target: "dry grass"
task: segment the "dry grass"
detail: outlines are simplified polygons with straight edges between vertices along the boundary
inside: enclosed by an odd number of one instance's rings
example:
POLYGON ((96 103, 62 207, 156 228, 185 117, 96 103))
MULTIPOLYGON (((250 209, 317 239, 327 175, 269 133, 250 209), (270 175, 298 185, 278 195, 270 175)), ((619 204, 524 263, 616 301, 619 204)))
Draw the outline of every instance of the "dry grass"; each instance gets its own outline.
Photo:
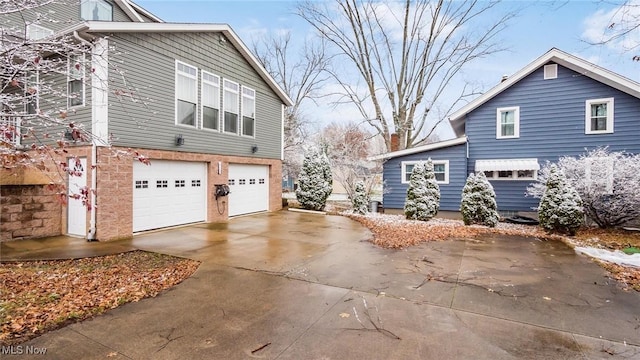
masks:
POLYGON ((129 302, 134 302, 147 297, 152 297, 186 279, 197 269, 199 262, 165 255, 140 251, 134 251, 116 255, 72 260, 7 263, 0 264, 1 287, 0 312, 0 344, 7 345, 20 343, 67 324, 86 319, 129 302))

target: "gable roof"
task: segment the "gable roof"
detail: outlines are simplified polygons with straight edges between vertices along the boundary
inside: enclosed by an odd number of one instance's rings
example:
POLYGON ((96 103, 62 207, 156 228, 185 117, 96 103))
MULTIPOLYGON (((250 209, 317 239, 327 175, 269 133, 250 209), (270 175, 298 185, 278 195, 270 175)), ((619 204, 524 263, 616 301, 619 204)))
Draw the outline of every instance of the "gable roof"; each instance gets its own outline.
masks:
POLYGON ((463 136, 461 137, 452 139, 428 144, 408 149, 401 150, 378 155, 367 159, 371 161, 380 160, 384 160, 428 151, 459 145, 463 144, 467 142, 467 136, 463 136))
POLYGON ((155 22, 163 22, 162 20, 140 6, 136 4, 129 0, 112 0, 133 22, 146 22, 141 15, 143 15, 155 22))
POLYGON ((293 102, 261 64, 231 28, 228 24, 205 24, 179 23, 119 22, 88 21, 80 23, 66 29, 60 33, 77 33, 91 39, 93 33, 182 33, 187 32, 204 33, 210 32, 217 33, 222 33, 239 52, 256 72, 278 96, 286 106, 291 106, 293 102))
POLYGON ((452 115, 448 118, 457 135, 463 127, 466 115, 491 99, 509 88, 513 85, 539 68, 550 62, 555 63, 621 91, 640 99, 640 84, 636 82, 618 74, 558 49, 553 48, 505 80, 452 114, 452 115))

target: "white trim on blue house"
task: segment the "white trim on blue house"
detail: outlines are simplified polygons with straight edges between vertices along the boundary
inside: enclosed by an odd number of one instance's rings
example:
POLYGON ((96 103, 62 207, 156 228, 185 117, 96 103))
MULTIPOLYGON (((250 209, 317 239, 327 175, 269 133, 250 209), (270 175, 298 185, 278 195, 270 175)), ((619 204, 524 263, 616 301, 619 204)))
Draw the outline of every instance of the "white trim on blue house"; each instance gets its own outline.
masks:
POLYGON ((463 144, 467 142, 467 136, 463 136, 458 138, 437 142, 424 145, 408 149, 396 151, 378 155, 368 158, 368 160, 372 161, 389 159, 397 157, 438 149, 458 145, 463 144))
MULTIPOLYGON (((449 184, 449 160, 435 160, 431 159, 433 165, 444 165, 444 179, 440 181, 436 179, 436 183, 442 185, 449 184)), ((425 162, 425 160, 414 160, 410 161, 401 161, 401 184, 408 184, 411 182, 407 180, 407 165, 414 165, 418 163, 425 162)))
POLYGON ((466 115, 496 96, 509 88, 542 66, 550 62, 555 63, 584 75, 611 87, 626 93, 640 99, 640 84, 634 81, 584 60, 555 48, 553 48, 532 62, 522 69, 468 104, 461 108, 448 118, 457 136, 464 135, 464 124, 466 120, 466 115))
POLYGON ((585 134, 606 134, 614 132, 614 97, 609 98, 591 99, 585 101, 585 134), (593 116, 591 106, 594 105, 599 105, 604 103, 606 106, 606 121, 604 130, 592 130, 592 118, 593 116))
POLYGON ((519 131, 520 127, 520 106, 512 106, 510 107, 502 107, 496 109, 496 139, 511 139, 520 137, 519 131), (502 114, 512 112, 513 112, 513 134, 505 135, 502 131, 502 114))

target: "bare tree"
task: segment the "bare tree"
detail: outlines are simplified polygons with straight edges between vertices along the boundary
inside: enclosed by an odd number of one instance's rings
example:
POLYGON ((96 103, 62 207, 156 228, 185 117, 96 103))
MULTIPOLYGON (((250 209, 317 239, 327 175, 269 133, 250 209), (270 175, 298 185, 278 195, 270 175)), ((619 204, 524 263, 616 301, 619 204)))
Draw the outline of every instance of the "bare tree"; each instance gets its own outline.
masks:
MULTIPOLYGON (((12 174, 25 169, 34 170, 49 178, 52 187, 56 189, 64 203, 67 195, 64 178, 81 175, 66 162, 71 144, 85 145, 98 143, 102 146, 111 146, 109 134, 92 134, 91 124, 75 121, 74 111, 83 103, 87 93, 95 84, 105 82, 98 70, 92 66, 97 62, 106 63, 124 78, 124 74, 117 70, 118 64, 111 64, 107 58, 102 57, 99 44, 93 44, 70 33, 66 34, 57 34, 51 29, 64 27, 52 12, 50 5, 63 6, 69 2, 62 0, 0 0, 0 20, 2 24, 0 39, 0 153, 1 170, 12 174)), ((137 95, 135 89, 126 85, 113 90, 119 100, 129 99, 146 107, 146 102, 137 95)), ((69 194, 89 207, 90 188, 84 188, 69 194)), ((147 164, 149 160, 142 155, 114 149, 112 154, 117 157, 130 155, 147 164)), ((113 51, 110 58, 115 58, 113 51)))
POLYGON ((611 2, 607 1, 605 3, 615 5, 615 8, 607 12, 598 13, 593 18, 589 20, 589 28, 583 35, 585 41, 592 45, 607 45, 623 52, 632 52, 632 60, 636 61, 640 61, 640 54, 638 51, 640 48, 640 1, 636 0, 620 0, 611 2))
POLYGON ((374 147, 374 140, 372 135, 358 127, 356 123, 351 122, 349 123, 333 123, 323 129, 319 136, 319 140, 320 146, 326 149, 333 173, 334 178, 345 190, 349 198, 353 198, 356 185, 359 181, 363 181, 366 193, 371 194, 377 179, 376 175, 381 172, 381 164, 379 163, 368 161, 367 158, 372 155, 372 150, 374 147))
POLYGON ((474 60, 501 50, 496 38, 513 14, 499 15, 495 21, 487 22, 499 1, 432 1, 424 0, 399 2, 367 0, 336 0, 332 3, 307 1, 298 6, 297 11, 327 42, 335 47, 340 58, 340 67, 333 71, 332 76, 341 86, 341 100, 355 104, 363 117, 376 131, 384 137, 387 149, 391 150, 390 134, 396 132, 399 136, 401 149, 413 147, 429 137, 457 104, 472 93, 466 85, 453 101, 444 103, 447 88, 464 67, 474 60), (366 89, 354 84, 354 78, 347 74, 357 74, 366 89))
POLYGON ((325 50, 324 42, 312 42, 306 40, 301 50, 297 53, 292 49, 291 33, 287 32, 281 35, 267 36, 253 42, 252 48, 258 59, 265 68, 293 101, 293 105, 287 108, 285 112, 284 137, 284 171, 295 176, 300 170, 303 150, 299 147, 307 136, 310 120, 303 110, 306 103, 315 102, 322 96, 320 89, 328 78, 327 69, 330 59, 325 50))

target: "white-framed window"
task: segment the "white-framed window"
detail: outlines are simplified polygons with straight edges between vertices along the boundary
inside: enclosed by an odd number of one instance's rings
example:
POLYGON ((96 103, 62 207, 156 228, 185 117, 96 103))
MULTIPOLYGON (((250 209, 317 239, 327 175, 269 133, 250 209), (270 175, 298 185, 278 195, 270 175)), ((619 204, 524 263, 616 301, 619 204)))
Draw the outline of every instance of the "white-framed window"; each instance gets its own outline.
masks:
MULTIPOLYGON (((434 168, 434 173, 436 180, 438 184, 449 184, 449 160, 432 160, 434 168)), ((403 161, 401 164, 401 182, 404 184, 408 184, 414 167, 417 163, 426 161, 403 161)))
POLYGON ((80 4, 81 19, 89 21, 113 21, 113 6, 108 2, 104 0, 82 0, 80 4))
POLYGON ((198 91, 197 86, 197 68, 182 62, 176 60, 176 82, 175 95, 176 119, 175 121, 176 125, 196 126, 196 112, 198 91))
POLYGON ((497 108, 496 115, 497 115, 496 124, 496 138, 498 139, 519 138, 519 107, 504 107, 502 108, 497 108))
POLYGON ((219 131, 220 127, 220 77, 216 75, 203 70, 201 77, 202 81, 201 86, 201 94, 202 98, 201 109, 201 127, 204 129, 214 130, 219 131))
POLYGON ((595 134, 614 133, 614 98, 603 98, 599 99, 586 100, 585 111, 585 134, 595 134))
POLYGON ((556 79, 557 77, 557 64, 550 64, 544 66, 544 78, 545 80, 552 79, 556 79))
POLYGON ((223 80, 224 96, 223 102, 224 110, 223 131, 226 133, 231 133, 238 134, 239 98, 239 84, 226 79, 223 80))
POLYGON ((537 179, 537 170, 500 170, 498 171, 484 171, 484 174, 488 180, 533 180, 537 179))
POLYGON ((598 193, 613 194, 614 172, 614 159, 607 157, 602 157, 598 158, 588 158, 585 170, 585 179, 589 190, 598 193))
POLYGON ((242 135, 244 136, 255 137, 255 90, 242 86, 242 135))
POLYGON ((82 55, 69 55, 67 66, 67 105, 69 108, 77 106, 81 106, 85 104, 85 85, 84 76, 85 72, 84 63, 84 54, 82 55))
POLYGON ((51 29, 42 26, 37 24, 28 24, 26 27, 26 38, 30 40, 38 40, 53 35, 54 31, 51 29))

